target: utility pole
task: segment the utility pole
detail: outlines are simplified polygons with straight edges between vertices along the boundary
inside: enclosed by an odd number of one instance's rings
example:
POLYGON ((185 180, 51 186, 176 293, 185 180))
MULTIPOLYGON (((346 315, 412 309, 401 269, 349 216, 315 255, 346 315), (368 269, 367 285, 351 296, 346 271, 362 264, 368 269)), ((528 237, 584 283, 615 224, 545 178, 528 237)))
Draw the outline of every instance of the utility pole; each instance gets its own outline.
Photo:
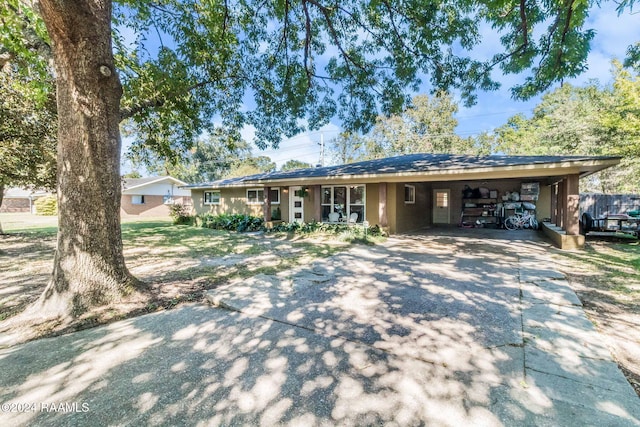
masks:
POLYGON ((323 132, 321 132, 321 136, 319 146, 320 144, 320 153, 319 166, 322 167, 324 166, 325 146, 324 143, 324 137, 323 132))

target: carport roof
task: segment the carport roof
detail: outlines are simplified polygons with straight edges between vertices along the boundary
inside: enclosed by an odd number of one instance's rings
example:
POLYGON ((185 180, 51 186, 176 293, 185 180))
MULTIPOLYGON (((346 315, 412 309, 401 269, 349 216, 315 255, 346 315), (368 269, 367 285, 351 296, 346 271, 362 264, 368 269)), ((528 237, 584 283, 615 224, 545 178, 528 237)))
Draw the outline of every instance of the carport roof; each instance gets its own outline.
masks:
POLYGON ((282 172, 274 172, 190 185, 186 188, 205 188, 244 187, 252 185, 285 184, 312 184, 350 181, 367 182, 386 182, 456 180, 538 177, 551 177, 572 174, 589 175, 619 163, 621 157, 603 156, 477 156, 442 154, 411 154, 335 166, 302 169, 282 172))

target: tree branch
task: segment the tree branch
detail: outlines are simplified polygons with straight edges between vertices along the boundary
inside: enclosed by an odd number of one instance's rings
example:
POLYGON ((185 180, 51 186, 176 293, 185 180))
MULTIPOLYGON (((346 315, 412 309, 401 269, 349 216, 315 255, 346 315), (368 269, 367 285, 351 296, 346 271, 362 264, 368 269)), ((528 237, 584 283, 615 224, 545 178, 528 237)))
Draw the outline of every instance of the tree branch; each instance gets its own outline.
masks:
POLYGON ((311 71, 309 67, 308 61, 310 57, 311 31, 311 21, 306 1, 303 1, 302 4, 305 17, 305 33, 304 56, 304 66, 308 81, 308 85, 311 86, 311 71))
POLYGON ((188 87, 183 90, 157 97, 145 100, 134 106, 126 108, 120 109, 120 121, 122 121, 132 117, 137 114, 149 109, 162 107, 167 101, 176 97, 187 93, 199 88, 204 87, 215 82, 215 80, 207 80, 188 87))

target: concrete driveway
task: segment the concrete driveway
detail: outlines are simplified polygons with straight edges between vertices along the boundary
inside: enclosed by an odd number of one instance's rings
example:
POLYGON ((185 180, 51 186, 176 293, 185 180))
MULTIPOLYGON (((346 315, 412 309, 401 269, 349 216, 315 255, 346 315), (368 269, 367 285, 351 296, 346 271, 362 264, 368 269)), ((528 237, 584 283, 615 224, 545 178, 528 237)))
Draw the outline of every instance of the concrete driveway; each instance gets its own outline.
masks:
POLYGON ((38 341, 0 351, 0 425, 392 425, 481 426, 520 425, 640 426, 640 400, 622 375, 564 279, 545 255, 549 245, 527 232, 499 232, 497 237, 441 231, 437 236, 402 236, 375 247, 356 246, 343 253, 277 276, 262 275, 212 291, 209 298, 218 308, 203 304, 140 317, 60 337, 38 341))

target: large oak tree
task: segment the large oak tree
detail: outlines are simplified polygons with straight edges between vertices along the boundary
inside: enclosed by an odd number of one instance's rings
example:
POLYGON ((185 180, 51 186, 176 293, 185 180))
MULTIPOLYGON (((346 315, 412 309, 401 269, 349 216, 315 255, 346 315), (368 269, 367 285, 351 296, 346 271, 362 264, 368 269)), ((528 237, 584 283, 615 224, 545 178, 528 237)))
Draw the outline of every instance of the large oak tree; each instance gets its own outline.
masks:
MULTIPOLYGON (((584 71, 589 44, 594 34, 583 26, 589 11, 597 2, 568 0, 560 2, 447 0, 366 1, 308 0, 122 0, 113 11, 110 0, 40 0, 38 10, 47 28, 44 32, 27 0, 5 0, 0 13, 3 20, 2 43, 12 55, 43 45, 18 36, 26 27, 52 47, 57 83, 59 127, 58 158, 59 232, 53 278, 41 300, 41 309, 62 315, 79 314, 89 306, 102 304, 132 292, 138 284, 125 268, 119 222, 120 186, 119 176, 120 124, 136 135, 135 149, 150 149, 169 158, 184 149, 203 131, 219 127, 235 132, 246 123, 255 126, 258 145, 276 144, 282 136, 295 134, 305 125, 315 129, 337 115, 347 130, 367 130, 378 115, 399 112, 408 99, 407 90, 417 90, 423 78, 434 91, 455 89, 468 101, 473 103, 475 90, 497 88, 490 74, 497 68, 506 73, 528 72, 522 83, 513 88, 514 97, 527 98, 566 78, 584 71), (489 27, 501 35, 493 57, 474 59, 468 54, 482 39, 480 29, 489 27)), ((630 6, 634 0, 625 0, 621 7, 630 6)))

